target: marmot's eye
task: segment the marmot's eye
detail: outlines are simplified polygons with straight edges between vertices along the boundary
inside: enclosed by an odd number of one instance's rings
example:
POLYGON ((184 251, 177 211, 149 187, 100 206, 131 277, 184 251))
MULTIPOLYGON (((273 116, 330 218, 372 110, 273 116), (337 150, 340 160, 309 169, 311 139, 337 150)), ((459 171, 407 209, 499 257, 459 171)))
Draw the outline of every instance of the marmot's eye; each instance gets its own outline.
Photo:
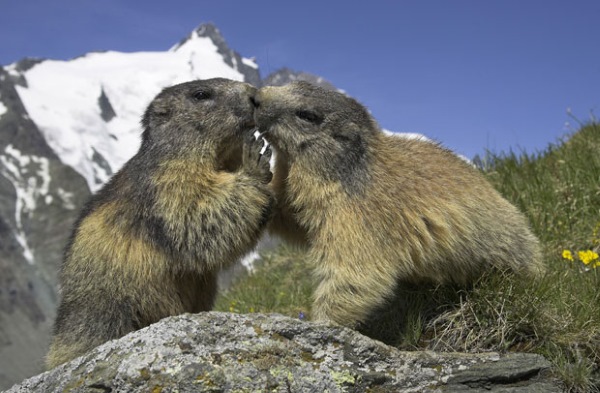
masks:
POLYGON ((212 93, 210 91, 204 90, 198 90, 193 93, 193 95, 192 95, 195 100, 200 101, 209 99, 212 97, 212 93))
POLYGON ((311 111, 302 110, 298 110, 295 114, 299 118, 314 124, 318 124, 322 123, 323 119, 323 117, 316 113, 311 111))

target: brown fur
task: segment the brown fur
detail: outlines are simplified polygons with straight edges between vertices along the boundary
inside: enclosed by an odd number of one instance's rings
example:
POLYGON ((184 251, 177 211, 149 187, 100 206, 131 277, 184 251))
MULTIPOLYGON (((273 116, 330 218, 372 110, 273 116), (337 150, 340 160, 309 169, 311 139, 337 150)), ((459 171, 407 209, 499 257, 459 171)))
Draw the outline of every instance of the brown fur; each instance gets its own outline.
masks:
POLYGON ((326 320, 349 326, 356 326, 394 294, 395 287, 400 281, 416 283, 423 282, 466 284, 493 268, 535 275, 542 271, 538 241, 531 232, 524 216, 495 190, 478 171, 451 152, 431 142, 384 135, 362 105, 347 96, 301 82, 281 87, 260 88, 255 100, 257 125, 274 147, 277 159, 273 182, 278 208, 270 229, 288 239, 306 244, 319 284, 314 297, 313 317, 318 320, 326 320))
POLYGON ((142 122, 145 128, 141 149, 90 201, 80 217, 66 251, 61 273, 61 297, 52 344, 47 359, 47 366, 51 368, 85 353, 100 344, 146 326, 164 317, 189 312, 207 311, 212 308, 217 289, 216 278, 219 270, 235 261, 254 247, 270 215, 272 197, 267 185, 270 179, 269 151, 261 158, 261 145, 252 137, 253 111, 251 99, 256 89, 247 84, 221 79, 185 83, 165 89, 150 104, 142 122))

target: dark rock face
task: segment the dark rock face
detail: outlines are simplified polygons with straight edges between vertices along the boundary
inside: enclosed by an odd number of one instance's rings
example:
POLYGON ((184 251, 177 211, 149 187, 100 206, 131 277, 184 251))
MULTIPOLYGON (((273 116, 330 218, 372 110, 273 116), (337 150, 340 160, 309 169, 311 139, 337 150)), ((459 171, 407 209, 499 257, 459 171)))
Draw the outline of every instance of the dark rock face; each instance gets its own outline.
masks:
POLYGON ((27 88, 28 86, 26 79, 22 76, 22 72, 24 72, 32 68, 36 65, 44 61, 43 59, 33 58, 25 58, 16 63, 15 68, 19 72, 18 76, 10 76, 14 84, 27 88))
POLYGON ((25 154, 34 154, 42 156, 56 158, 54 153, 47 144, 44 138, 28 115, 18 94, 15 88, 15 83, 22 80, 26 85, 26 82, 22 76, 17 77, 8 73, 4 68, 0 67, 0 101, 6 109, 6 112, 0 116, 0 148, 4 149, 9 144, 13 145, 25 154))
MULTIPOLYGON (((47 144, 37 127, 29 117, 15 89, 15 83, 27 83, 23 78, 15 78, 0 67, 0 102, 6 111, 0 116, 0 360, 0 388, 41 370, 42 359, 47 349, 49 334, 54 317, 57 298, 57 276, 64 246, 70 233, 70 229, 89 192, 86 182, 77 172, 62 163, 47 144)), ((33 62, 22 66, 33 66, 38 62, 33 62)))
POLYGON ((116 114, 103 88, 100 95, 98 99, 98 104, 100 108, 101 114, 101 118, 106 122, 108 122, 114 118, 116 114))
POLYGON ((7 74, 0 68, 0 100, 8 110, 0 118, 0 180, 1 216, 18 241, 20 247, 12 250, 22 255, 29 263, 37 266, 43 278, 55 287, 57 274, 65 242, 79 210, 89 195, 89 190, 85 181, 76 171, 62 163, 51 149, 33 121, 28 116, 10 78, 2 78, 7 74))
POLYGON ((82 357, 48 372, 27 380, 7 391, 12 393, 40 391, 49 392, 125 391, 130 392, 169 391, 196 392, 208 391, 339 392, 415 392, 438 391, 463 392, 560 392, 560 388, 549 374, 549 362, 535 354, 468 354, 420 352, 403 352, 368 338, 350 329, 300 321, 278 315, 249 314, 245 315, 211 312, 193 315, 189 314, 165 319, 149 327, 98 347, 82 357))

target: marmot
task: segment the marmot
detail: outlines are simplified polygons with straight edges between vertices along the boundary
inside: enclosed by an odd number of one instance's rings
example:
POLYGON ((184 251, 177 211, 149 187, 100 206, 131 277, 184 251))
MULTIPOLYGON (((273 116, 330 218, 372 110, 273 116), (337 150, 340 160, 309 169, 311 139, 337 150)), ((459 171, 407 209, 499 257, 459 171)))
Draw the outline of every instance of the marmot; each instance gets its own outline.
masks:
POLYGON ((535 275, 543 271, 538 240, 532 233, 524 215, 500 195, 476 169, 450 151, 432 142, 385 135, 363 105, 348 96, 303 82, 295 82, 282 87, 262 87, 255 97, 255 118, 258 129, 273 146, 276 159, 272 184, 278 205, 270 228, 290 239, 308 244, 309 261, 313 264, 318 286, 314 295, 313 318, 353 327, 360 326, 369 314, 391 298, 398 282, 417 283, 425 282, 467 284, 492 267, 535 275))
POLYGON ((141 120, 144 130, 140 149, 87 204, 74 228, 61 269, 61 298, 54 329, 53 341, 45 363, 51 368, 85 353, 94 347, 172 315, 211 310, 216 293, 216 275, 221 268, 235 261, 254 247, 271 214, 273 198, 267 185, 272 177, 269 164, 270 150, 260 154, 263 144, 254 139, 252 97, 257 90, 249 84, 218 78, 184 83, 164 89, 150 104, 141 120), (233 161, 241 161, 239 168, 228 169, 233 161), (244 157, 231 159, 231 151, 244 157))

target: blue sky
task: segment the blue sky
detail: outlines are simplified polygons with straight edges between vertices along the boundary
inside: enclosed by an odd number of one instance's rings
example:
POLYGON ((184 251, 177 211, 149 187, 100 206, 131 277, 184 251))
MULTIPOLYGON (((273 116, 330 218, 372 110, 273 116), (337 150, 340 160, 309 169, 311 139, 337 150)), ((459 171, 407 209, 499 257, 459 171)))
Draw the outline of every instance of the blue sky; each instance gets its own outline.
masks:
POLYGON ((600 116, 600 1, 594 0, 436 0, 350 2, 346 1, 220 1, 148 0, 143 2, 108 0, 0 0, 0 65, 6 65, 27 56, 60 59, 69 59, 94 50, 114 50, 126 52, 167 50, 203 22, 215 23, 231 47, 246 57, 256 57, 263 76, 284 66, 322 76, 366 105, 382 127, 395 131, 422 133, 469 157, 485 151, 540 151, 577 127, 577 119, 587 121, 595 115, 600 116))

